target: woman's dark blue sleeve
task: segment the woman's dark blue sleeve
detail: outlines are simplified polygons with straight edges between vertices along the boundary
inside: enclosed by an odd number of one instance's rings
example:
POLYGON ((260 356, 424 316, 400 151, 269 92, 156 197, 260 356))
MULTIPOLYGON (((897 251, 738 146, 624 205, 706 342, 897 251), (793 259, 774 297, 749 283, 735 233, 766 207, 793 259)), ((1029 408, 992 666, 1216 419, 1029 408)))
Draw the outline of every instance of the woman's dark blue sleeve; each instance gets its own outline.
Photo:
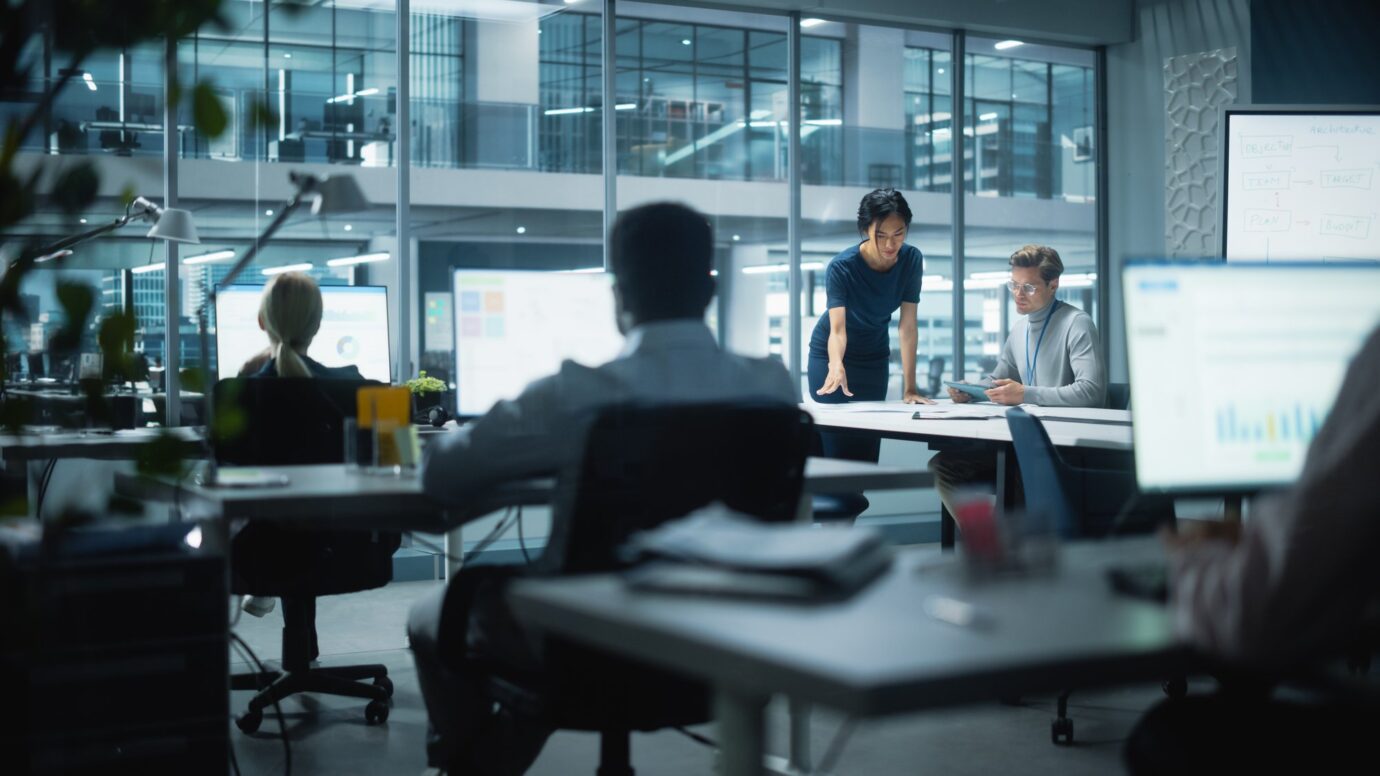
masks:
POLYGON ((909 245, 913 257, 909 263, 909 274, 906 278, 902 296, 902 302, 918 303, 920 298, 923 272, 923 257, 920 250, 909 245))
POLYGON ((845 309, 848 305, 848 275, 841 261, 834 258, 826 268, 826 308, 831 309, 841 307, 845 309))

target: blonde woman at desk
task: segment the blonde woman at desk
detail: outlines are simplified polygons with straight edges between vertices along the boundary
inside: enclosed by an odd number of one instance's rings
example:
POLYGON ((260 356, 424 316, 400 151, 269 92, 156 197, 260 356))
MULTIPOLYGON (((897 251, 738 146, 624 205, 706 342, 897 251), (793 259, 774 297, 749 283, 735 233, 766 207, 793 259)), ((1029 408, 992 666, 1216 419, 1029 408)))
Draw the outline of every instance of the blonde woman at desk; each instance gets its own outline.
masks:
MULTIPOLYGON (((327 367, 305 355, 320 327, 323 313, 322 295, 316 283, 308 276, 298 271, 275 275, 265 286, 258 315, 259 327, 268 335, 269 347, 247 361, 238 375, 258 378, 287 377, 363 380, 362 376, 354 365, 327 367)), ((247 595, 242 600, 243 611, 261 618, 275 609, 275 598, 247 595)))
POLYGON ((307 352, 320 327, 323 313, 322 295, 314 280, 299 271, 277 274, 265 285, 258 316, 259 327, 267 334, 270 346, 244 363, 239 373, 241 377, 306 377, 363 380, 356 366, 327 367, 307 356, 307 352))

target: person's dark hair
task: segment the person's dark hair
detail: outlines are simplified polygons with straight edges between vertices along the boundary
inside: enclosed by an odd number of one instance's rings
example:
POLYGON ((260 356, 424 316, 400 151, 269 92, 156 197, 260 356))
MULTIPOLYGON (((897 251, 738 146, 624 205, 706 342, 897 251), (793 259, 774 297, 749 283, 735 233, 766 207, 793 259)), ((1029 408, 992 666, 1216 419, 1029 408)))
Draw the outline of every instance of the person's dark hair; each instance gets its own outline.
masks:
POLYGON ((1064 270, 1063 262, 1056 250, 1047 246, 1029 244, 1014 252, 1010 258, 1010 266, 1027 268, 1032 267, 1038 268, 1041 278, 1047 284, 1058 278, 1064 270))
POLYGON ((713 230, 705 216, 684 205, 663 202, 645 205, 626 211, 618 217, 611 235, 610 258, 616 283, 621 293, 624 308, 639 322, 685 318, 702 318, 714 292, 714 283, 710 274, 713 258, 713 230))
POLYGON ((857 224, 860 236, 868 238, 872 226, 881 222, 893 214, 900 215, 908 230, 912 220, 912 212, 906 200, 900 192, 892 188, 876 189, 864 196, 860 203, 857 216, 857 224))

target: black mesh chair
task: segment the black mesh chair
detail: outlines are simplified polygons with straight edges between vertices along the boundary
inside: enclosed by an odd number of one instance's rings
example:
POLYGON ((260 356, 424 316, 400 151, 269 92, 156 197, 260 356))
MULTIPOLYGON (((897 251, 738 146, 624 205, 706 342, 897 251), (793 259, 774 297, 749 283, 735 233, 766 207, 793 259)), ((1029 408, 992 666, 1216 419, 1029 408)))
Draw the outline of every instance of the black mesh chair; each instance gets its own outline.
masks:
MULTIPOLYGON (((316 597, 373 589, 388 583, 392 577, 392 556, 401 543, 397 532, 297 529, 268 522, 252 522, 233 538, 231 553, 231 592, 281 598, 283 615, 281 670, 232 676, 231 689, 258 691, 236 723, 243 732, 254 732, 261 724, 264 710, 285 697, 302 691, 370 699, 365 709, 366 720, 373 725, 387 720, 393 687, 382 664, 319 667, 311 664, 319 655, 315 625, 316 597)), ((226 465, 286 465, 344 463, 343 420, 356 415, 356 391, 375 382, 300 378, 221 379, 215 388, 217 429, 213 450, 218 463, 226 465)))
MULTIPOLYGON (((682 516, 715 501, 768 522, 794 521, 799 509, 806 457, 813 429, 809 416, 790 404, 621 406, 602 411, 588 428, 583 459, 560 476, 550 539, 543 555, 525 574, 554 575, 616 571, 627 566, 617 550, 631 534, 682 516)), ((488 665, 487 692, 500 706, 523 709, 548 721, 552 727, 601 733, 600 776, 631 776, 630 733, 706 722, 710 719, 708 687, 688 678, 556 639, 543 640, 539 670, 517 671, 488 665)))

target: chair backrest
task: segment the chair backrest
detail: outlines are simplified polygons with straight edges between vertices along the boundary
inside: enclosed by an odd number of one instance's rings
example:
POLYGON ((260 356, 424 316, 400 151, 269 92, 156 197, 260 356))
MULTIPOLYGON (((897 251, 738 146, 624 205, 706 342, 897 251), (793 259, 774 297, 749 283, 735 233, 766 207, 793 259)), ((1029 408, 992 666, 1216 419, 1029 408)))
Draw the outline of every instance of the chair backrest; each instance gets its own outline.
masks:
POLYGON ((1109 409, 1125 410, 1129 409, 1130 401, 1130 388, 1129 383, 1109 383, 1107 387, 1106 406, 1109 409))
POLYGON ((212 435, 214 452, 218 463, 234 465, 294 465, 344 462, 344 419, 357 416, 356 394, 359 388, 381 384, 372 381, 305 378, 251 378, 222 378, 215 387, 216 433, 212 435))
POLYGON ((932 356, 929 361, 927 378, 928 386, 931 395, 938 395, 942 387, 942 378, 946 361, 944 356, 932 356))
POLYGON ((1020 471, 1028 514, 1044 512, 1061 538, 1072 538, 1078 534, 1079 515, 1075 511, 1071 497, 1071 470, 1059 455, 1040 420, 1017 406, 1007 410, 1006 416, 1020 471))
POLYGON ((587 427, 583 458, 561 475, 550 539, 543 557, 543 569, 561 573, 579 573, 622 568, 615 550, 633 533, 681 516, 715 501, 765 521, 782 522, 796 519, 803 485, 804 466, 813 433, 811 417, 793 405, 778 403, 734 404, 620 405, 600 410, 587 427))

